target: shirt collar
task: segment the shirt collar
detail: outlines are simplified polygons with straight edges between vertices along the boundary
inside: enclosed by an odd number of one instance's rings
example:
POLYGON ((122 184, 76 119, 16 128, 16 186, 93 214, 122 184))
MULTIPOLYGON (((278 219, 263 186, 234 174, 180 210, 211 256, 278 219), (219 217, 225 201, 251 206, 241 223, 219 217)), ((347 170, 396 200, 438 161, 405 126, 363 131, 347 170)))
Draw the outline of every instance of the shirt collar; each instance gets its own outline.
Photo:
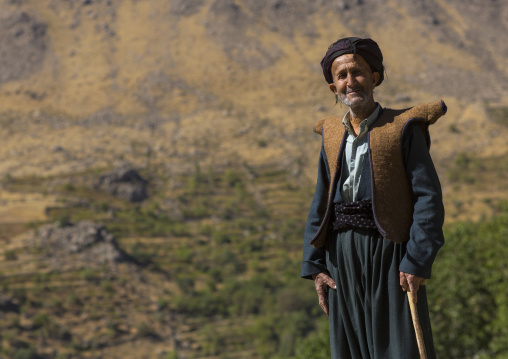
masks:
MULTIPOLYGON (((374 123, 378 116, 381 107, 378 103, 374 111, 365 119, 360 123, 360 132, 357 138, 361 137, 367 132, 369 127, 374 123)), ((354 137, 354 134, 350 125, 350 111, 348 111, 344 116, 342 121, 348 131, 348 133, 354 137)))

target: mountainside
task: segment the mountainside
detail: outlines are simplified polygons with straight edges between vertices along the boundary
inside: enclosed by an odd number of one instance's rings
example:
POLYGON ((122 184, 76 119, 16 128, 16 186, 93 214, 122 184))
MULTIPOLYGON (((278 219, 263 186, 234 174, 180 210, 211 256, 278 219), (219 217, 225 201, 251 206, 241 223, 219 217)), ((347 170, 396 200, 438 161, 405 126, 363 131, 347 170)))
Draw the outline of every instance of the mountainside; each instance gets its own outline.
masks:
POLYGON ((320 140, 310 132, 312 124, 323 115, 344 113, 344 109, 336 105, 322 77, 319 62, 329 44, 340 37, 352 35, 374 37, 384 53, 387 79, 374 95, 386 107, 405 107, 442 98, 449 104, 449 114, 432 127, 433 143, 432 153, 443 179, 447 164, 463 151, 481 157, 503 156, 508 150, 505 139, 508 131, 503 120, 508 101, 507 43, 502 35, 507 31, 508 7, 501 1, 350 1, 217 0, 213 1, 133 1, 5 0, 1 6, 0 108, 4 145, 0 151, 0 173, 12 175, 69 173, 126 160, 143 165, 138 152, 147 153, 176 172, 190 172, 196 162, 223 168, 233 163, 280 164, 313 181, 320 140))
POLYGON ((32 358, 116 357, 179 358, 264 358, 277 352, 277 358, 293 357, 294 344, 314 329, 318 316, 314 299, 297 277, 302 229, 312 194, 321 139, 311 129, 318 118, 346 112, 327 87, 319 63, 329 45, 342 36, 370 36, 381 46, 387 71, 384 83, 375 90, 375 99, 385 107, 402 108, 442 99, 448 104, 448 113, 431 127, 432 153, 443 187, 447 222, 485 220, 506 210, 508 153, 508 2, 495 0, 0 0, 0 241, 4 253, 0 261, 0 357, 19 352, 32 353, 32 358), (102 179, 118 167, 139 170, 145 179, 131 185, 117 178, 112 189, 104 190, 102 179), (61 263, 50 245, 72 240, 83 241, 83 254, 65 254, 61 263), (102 226, 81 221, 102 222, 106 234, 92 238, 82 233, 55 240, 50 234, 83 227, 102 234, 102 226), (93 241, 107 246, 113 266, 88 261, 95 257, 93 241), (117 191, 147 183, 138 202, 116 197, 117 191), (283 272, 279 279, 269 276, 273 269, 283 272), (228 348, 231 356, 222 355, 221 348, 228 348), (227 336, 232 329, 238 332, 238 337, 227 336), (242 304, 230 305, 232 296, 242 304), (49 244, 36 247, 45 237, 49 244))

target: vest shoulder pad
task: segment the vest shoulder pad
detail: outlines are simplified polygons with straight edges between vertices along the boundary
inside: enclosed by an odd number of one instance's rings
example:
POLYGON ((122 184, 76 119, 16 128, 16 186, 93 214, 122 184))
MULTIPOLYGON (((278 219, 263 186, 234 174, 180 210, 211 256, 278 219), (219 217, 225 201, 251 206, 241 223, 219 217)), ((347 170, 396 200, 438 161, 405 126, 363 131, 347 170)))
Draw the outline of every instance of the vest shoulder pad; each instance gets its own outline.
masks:
POLYGON ((392 116, 394 116, 400 121, 416 120, 417 119, 423 121, 428 124, 433 124, 442 116, 447 113, 447 107, 443 100, 434 102, 416 106, 408 109, 402 110, 392 110, 392 116))
POLYGON ((330 123, 337 123, 337 121, 340 121, 340 116, 328 116, 321 119, 316 122, 313 128, 314 132, 320 135, 322 135, 324 125, 330 123))

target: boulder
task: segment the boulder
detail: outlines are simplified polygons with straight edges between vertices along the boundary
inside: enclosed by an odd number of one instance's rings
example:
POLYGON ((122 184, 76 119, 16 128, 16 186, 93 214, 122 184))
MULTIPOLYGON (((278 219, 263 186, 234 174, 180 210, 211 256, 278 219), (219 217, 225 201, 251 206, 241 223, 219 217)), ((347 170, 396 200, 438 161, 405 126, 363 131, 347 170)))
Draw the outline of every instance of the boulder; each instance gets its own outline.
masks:
POLYGON ((46 51, 47 34, 46 36, 47 24, 38 20, 27 13, 18 11, 4 11, 0 11, 0 84, 9 81, 33 74, 41 69, 43 65, 46 51))
POLYGON ((64 225, 57 223, 42 226, 36 232, 33 238, 33 243, 36 247, 40 248, 45 256, 52 259, 53 264, 57 265, 61 265, 73 262, 81 267, 99 266, 106 264, 112 264, 124 261, 126 258, 125 254, 119 249, 113 235, 107 231, 103 225, 94 223, 90 221, 81 221, 76 223, 67 223, 64 225))
POLYGON ((97 189, 102 190, 114 196, 130 202, 140 202, 148 198, 148 196, 146 188, 147 182, 139 173, 136 169, 127 166, 123 166, 101 175, 94 184, 94 188, 97 189))

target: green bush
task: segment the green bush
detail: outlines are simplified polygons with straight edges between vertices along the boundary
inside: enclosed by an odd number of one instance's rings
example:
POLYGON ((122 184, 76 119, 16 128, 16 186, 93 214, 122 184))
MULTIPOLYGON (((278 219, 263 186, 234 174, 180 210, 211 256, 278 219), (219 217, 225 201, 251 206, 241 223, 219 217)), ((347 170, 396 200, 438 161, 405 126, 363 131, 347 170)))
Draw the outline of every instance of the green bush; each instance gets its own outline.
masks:
POLYGON ((210 210, 209 206, 205 203, 204 202, 194 201, 195 203, 189 205, 182 209, 182 213, 185 218, 188 219, 201 219, 210 216, 210 210))
POLYGON ((331 356, 329 336, 329 329, 328 320, 324 319, 320 319, 318 330, 314 332, 307 337, 300 341, 296 344, 295 353, 295 359, 329 359, 331 356))
POLYGON ((39 313, 39 314, 35 316, 33 323, 36 328, 44 327, 50 323, 50 319, 48 315, 45 313, 39 313))
POLYGON ((114 289, 113 284, 108 280, 103 280, 100 282, 100 286, 103 292, 106 293, 111 294, 115 292, 114 289))
POLYGON ((506 245, 505 241, 508 236, 508 216, 505 214, 485 223, 462 223, 451 228, 445 232, 446 242, 437 259, 433 269, 433 278, 429 283, 429 302, 436 349, 439 357, 446 358, 508 358, 508 344, 505 340, 508 336, 508 287, 505 282, 508 277, 508 268, 506 260, 506 245))
POLYGON ((447 175, 446 173, 448 179, 453 182, 462 182, 470 184, 476 183, 478 179, 477 176, 477 172, 482 169, 481 161, 469 154, 465 153, 459 153, 456 157, 452 168, 448 170, 447 175))
POLYGON ((77 188, 73 184, 69 182, 70 183, 65 183, 63 186, 64 191, 70 192, 74 192, 76 189, 77 188))
POLYGON ((155 251, 153 248, 149 250, 144 244, 138 241, 135 241, 137 242, 131 244, 129 253, 139 264, 144 265, 152 264, 156 255, 155 251))
POLYGON ((212 262, 214 266, 221 266, 225 275, 235 276, 240 274, 244 272, 246 268, 245 263, 241 258, 230 249, 225 249, 221 248, 213 251, 211 257, 212 262))
POLYGON ((145 322, 141 322, 137 327, 137 333, 138 337, 143 338, 154 338, 158 337, 158 336, 155 330, 150 325, 145 322))
POLYGON ((90 268, 86 268, 82 270, 81 270, 80 274, 81 276, 84 280, 92 282, 98 280, 99 278, 99 273, 94 269, 90 268))
POLYGON ((225 339, 217 330, 215 325, 211 324, 212 325, 205 325, 202 329, 201 327, 200 333, 203 338, 202 353, 207 356, 216 355, 220 353, 225 344, 225 339))
POLYGON ((508 125, 508 107, 501 107, 503 106, 497 107, 493 107, 489 106, 488 108, 487 106, 487 112, 490 118, 499 123, 503 125, 508 125))
POLYGON ((180 262, 190 264, 195 256, 194 251, 193 249, 187 246, 183 245, 182 245, 176 249, 176 259, 180 262))
POLYGON ((16 252, 12 250, 7 250, 4 252, 4 256, 5 260, 10 261, 18 260, 16 259, 18 258, 16 252))
POLYGON ((241 176, 237 173, 230 169, 229 169, 224 172, 223 181, 230 187, 234 187, 236 184, 241 182, 242 180, 241 176))
MULTIPOLYGON (((278 327, 277 330, 279 339, 278 352, 282 357, 290 358, 294 356, 295 351, 295 347, 300 341, 309 331, 313 329, 313 318, 303 311, 293 311, 283 315, 278 323, 278 327)), ((315 358, 312 356, 308 358, 315 358)))
POLYGON ((218 247, 219 246, 231 243, 231 239, 229 234, 228 233, 221 230, 217 230, 219 231, 213 231, 212 234, 212 239, 218 247))
POLYGON ((29 347, 31 348, 23 348, 17 349, 13 356, 13 359, 36 359, 40 358, 37 354, 37 352, 35 348, 29 347))
POLYGON ((193 278, 189 276, 185 275, 184 276, 180 276, 176 278, 176 281, 179 287, 182 292, 188 294, 192 294, 194 291, 195 282, 193 278))

